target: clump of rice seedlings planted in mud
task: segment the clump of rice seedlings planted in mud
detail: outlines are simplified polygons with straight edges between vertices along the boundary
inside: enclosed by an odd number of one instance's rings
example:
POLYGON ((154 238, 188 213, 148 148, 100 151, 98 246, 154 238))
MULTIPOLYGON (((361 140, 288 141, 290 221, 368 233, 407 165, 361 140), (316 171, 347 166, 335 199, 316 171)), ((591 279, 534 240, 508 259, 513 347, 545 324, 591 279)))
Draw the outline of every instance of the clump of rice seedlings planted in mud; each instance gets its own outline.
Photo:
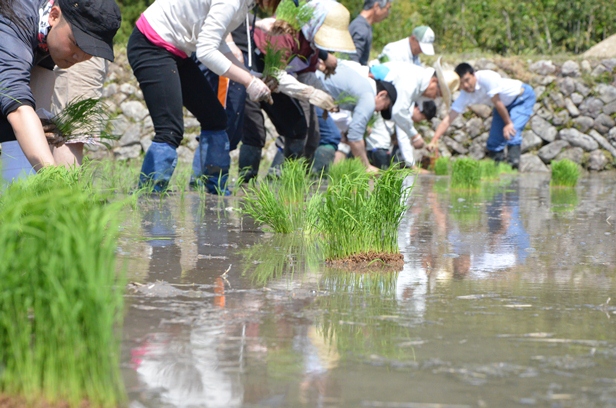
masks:
POLYGON ((329 169, 328 175, 330 182, 330 184, 334 183, 338 183, 342 181, 343 177, 353 180, 360 178, 360 179, 364 179, 368 177, 366 169, 359 159, 356 158, 352 159, 348 159, 332 165, 329 169))
POLYGON ((276 9, 276 20, 272 29, 272 35, 278 35, 289 34, 294 35, 306 24, 311 20, 314 14, 314 7, 306 2, 305 0, 299 1, 297 7, 293 0, 283 0, 276 9))
POLYGON ((65 139, 69 141, 78 137, 98 137, 103 144, 106 141, 118 139, 117 137, 106 131, 110 113, 106 105, 101 99, 89 98, 85 99, 76 99, 72 101, 59 113, 50 120, 57 128, 59 132, 65 139))
POLYGON ((405 178, 410 175, 411 171, 391 168, 383 172, 374 182, 374 187, 370 189, 371 179, 363 168, 361 173, 339 174, 333 166, 329 176, 330 180, 325 195, 325 202, 319 212, 319 229, 322 235, 326 260, 338 264, 383 264, 402 262, 397 242, 399 225, 407 206, 407 201, 411 188, 404 185, 405 178))
POLYGON ((434 165, 434 171, 435 175, 448 175, 449 173, 449 167, 450 161, 448 157, 438 157, 435 162, 434 165))
POLYGON ((297 231, 310 232, 316 221, 317 210, 322 201, 322 197, 318 190, 321 180, 313 181, 308 175, 308 166, 305 160, 288 160, 281 166, 281 174, 279 178, 267 180, 257 184, 254 178, 245 190, 244 206, 243 211, 251 216, 257 223, 269 226, 273 231, 286 234, 297 231))
POLYGON ((475 189, 479 188, 481 180, 481 168, 479 162, 475 160, 467 158, 459 158, 453 162, 451 178, 451 187, 459 189, 475 189))
POLYGON ((566 159, 556 161, 551 162, 552 175, 550 185, 554 187, 575 187, 577 183, 578 179, 580 175, 580 170, 577 164, 573 161, 566 159))
POLYGON ((481 179, 484 180, 490 180, 490 181, 498 179, 500 174, 499 169, 499 164, 492 160, 488 159, 489 160, 483 160, 479 161, 479 163, 481 174, 481 179))
POLYGON ((119 366, 120 341, 117 329, 121 323, 123 305, 124 277, 116 272, 116 254, 119 214, 122 203, 108 204, 77 186, 70 186, 61 178, 60 169, 43 169, 38 174, 9 186, 0 197, 0 323, 0 396, 12 406, 116 407, 124 403, 125 398, 119 366))

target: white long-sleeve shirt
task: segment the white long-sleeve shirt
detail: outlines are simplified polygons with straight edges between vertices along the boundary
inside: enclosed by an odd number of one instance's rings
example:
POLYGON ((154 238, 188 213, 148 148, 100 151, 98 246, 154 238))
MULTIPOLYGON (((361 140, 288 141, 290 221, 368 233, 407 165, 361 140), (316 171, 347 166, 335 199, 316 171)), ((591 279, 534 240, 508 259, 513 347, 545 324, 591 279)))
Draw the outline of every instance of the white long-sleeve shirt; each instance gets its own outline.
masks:
POLYGON ((231 51, 224 41, 228 34, 240 25, 245 19, 247 14, 254 4, 254 0, 157 0, 142 13, 149 25, 164 42, 182 51, 188 56, 196 51, 197 57, 205 66, 218 75, 224 74, 230 67, 232 62, 223 55, 231 51))

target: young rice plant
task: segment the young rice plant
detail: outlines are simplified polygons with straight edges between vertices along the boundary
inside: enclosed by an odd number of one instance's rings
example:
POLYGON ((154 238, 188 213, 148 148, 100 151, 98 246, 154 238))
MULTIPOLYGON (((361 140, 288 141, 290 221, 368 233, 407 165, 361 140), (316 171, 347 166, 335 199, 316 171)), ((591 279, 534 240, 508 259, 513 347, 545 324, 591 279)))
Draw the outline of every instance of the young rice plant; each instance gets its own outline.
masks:
POLYGON ((557 161, 553 161, 551 165, 552 171, 551 186, 557 187, 575 187, 577 183, 578 179, 580 175, 580 170, 577 164, 573 161, 566 159, 557 161))
POLYGON ((61 404, 76 407, 85 402, 92 407, 118 407, 125 399, 119 367, 120 349, 118 331, 122 318, 124 278, 116 273, 116 248, 120 203, 106 205, 103 199, 83 190, 83 184, 73 170, 50 167, 29 178, 13 183, 0 196, 0 323, 0 393, 23 400, 32 405, 61 404))
POLYGON ((435 175, 448 175, 449 173, 449 165, 450 161, 448 157, 438 157, 435 162, 434 169, 435 175))
POLYGON ((452 188, 465 189, 475 189, 479 188, 481 180, 481 168, 479 162, 475 160, 467 158, 461 158, 454 161, 452 166, 451 185, 452 188))

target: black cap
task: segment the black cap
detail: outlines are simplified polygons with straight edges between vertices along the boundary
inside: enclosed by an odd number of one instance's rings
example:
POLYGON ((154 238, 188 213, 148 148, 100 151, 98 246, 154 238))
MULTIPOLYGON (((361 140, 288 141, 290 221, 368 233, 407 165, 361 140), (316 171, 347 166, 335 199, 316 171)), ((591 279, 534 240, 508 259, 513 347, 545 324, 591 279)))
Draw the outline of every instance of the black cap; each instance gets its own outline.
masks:
POLYGON ((119 7, 114 0, 58 0, 58 4, 65 18, 70 25, 76 42, 80 49, 86 53, 97 57, 101 57, 110 61, 114 61, 113 44, 113 38, 121 25, 121 15, 119 7))
POLYGON ((380 80, 376 80, 376 85, 377 93, 383 90, 385 90, 390 98, 391 102, 390 106, 386 109, 381 111, 381 115, 385 120, 390 120, 392 115, 392 109, 396 101, 397 97, 397 92, 395 86, 390 82, 380 80))

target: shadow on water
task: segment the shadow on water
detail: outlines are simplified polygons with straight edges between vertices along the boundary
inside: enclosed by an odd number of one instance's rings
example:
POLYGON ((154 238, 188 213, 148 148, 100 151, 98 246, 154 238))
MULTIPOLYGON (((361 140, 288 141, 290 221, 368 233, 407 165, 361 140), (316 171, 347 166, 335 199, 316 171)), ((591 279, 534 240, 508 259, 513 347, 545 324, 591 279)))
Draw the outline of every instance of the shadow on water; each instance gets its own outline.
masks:
POLYGON ((144 200, 124 226, 119 252, 134 282, 128 291, 128 308, 124 332, 124 374, 133 407, 149 407, 451 407, 474 406, 616 407, 616 304, 616 239, 616 189, 611 177, 585 176, 574 190, 550 190, 547 177, 521 175, 501 183, 488 183, 477 193, 449 192, 446 177, 419 176, 411 205, 400 226, 398 242, 405 259, 403 270, 392 273, 360 273, 336 271, 325 267, 318 244, 301 236, 264 234, 240 210, 240 199, 202 199, 189 193, 184 199, 144 200))

